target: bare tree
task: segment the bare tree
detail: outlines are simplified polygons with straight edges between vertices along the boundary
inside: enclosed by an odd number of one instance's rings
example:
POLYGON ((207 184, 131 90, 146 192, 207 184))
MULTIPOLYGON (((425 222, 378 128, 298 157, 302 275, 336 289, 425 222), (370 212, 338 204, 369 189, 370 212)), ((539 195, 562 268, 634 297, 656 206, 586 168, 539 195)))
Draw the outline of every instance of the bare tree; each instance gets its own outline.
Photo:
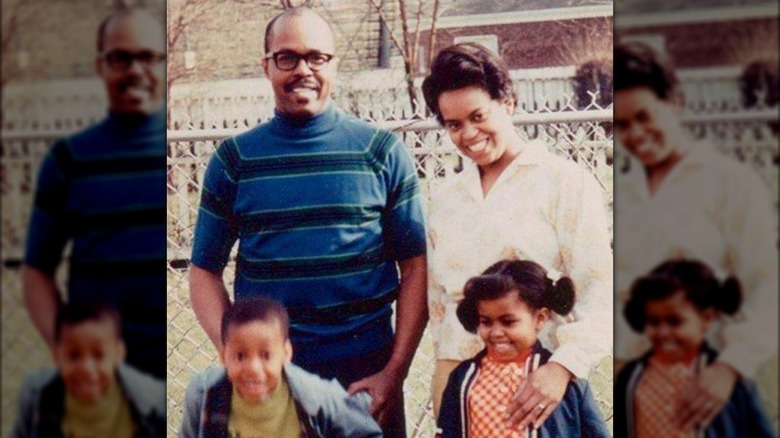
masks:
POLYGON ((728 61, 741 65, 746 65, 757 60, 769 60, 776 63, 778 58, 778 36, 779 30, 776 19, 754 20, 748 27, 738 21, 723 24, 722 36, 719 37, 724 56, 728 61))
MULTIPOLYGON (((35 13, 41 9, 40 1, 34 0, 2 0, 2 32, 1 53, 0 96, 5 96, 5 89, 9 83, 23 79, 36 78, 40 71, 40 66, 33 64, 28 48, 23 45, 21 36, 25 33, 29 33, 34 26, 38 15, 35 13)), ((4 123, 6 117, 5 108, 0 111, 0 124, 4 123)))
MULTIPOLYGON (((167 2, 167 43, 168 63, 166 80, 167 94, 170 98, 172 85, 189 74, 183 61, 178 58, 184 57, 186 32, 190 29, 201 22, 214 7, 215 3, 211 1, 185 0, 172 0, 167 2)), ((170 120, 170 105, 167 110, 168 119, 170 120)))
POLYGON ((574 106, 581 110, 593 107, 600 108, 607 108, 612 102, 612 59, 613 37, 612 17, 604 17, 599 19, 559 21, 555 24, 562 26, 566 34, 573 36, 558 47, 558 63, 578 66, 572 81, 574 93, 574 106))
POLYGON ((402 35, 400 39, 390 26, 391 21, 387 15, 387 3, 379 0, 367 0, 380 16, 382 23, 386 28, 392 42, 401 54, 404 63, 405 79, 412 112, 416 115, 419 108, 417 90, 414 84, 415 67, 419 59, 420 42, 423 30, 423 22, 430 22, 428 43, 427 41, 428 64, 430 63, 435 43, 437 17, 439 12, 440 0, 416 0, 416 5, 410 5, 407 0, 395 0, 399 11, 402 35), (408 15, 413 12, 413 19, 408 15))
POLYGON ((233 0, 234 3, 246 4, 250 4, 256 6, 272 7, 272 8, 281 10, 304 6, 309 8, 314 2, 314 0, 259 0, 261 1, 253 0, 233 0))
POLYGON ((20 66, 16 51, 20 48, 19 38, 21 31, 31 25, 35 18, 34 12, 37 8, 34 2, 19 0, 3 0, 2 5, 2 68, 2 73, 0 79, 0 90, 3 90, 6 84, 11 81, 19 78, 23 73, 23 66, 20 66))
POLYGON ((281 5, 283 9, 288 9, 301 6, 311 6, 312 2, 312 0, 303 0, 299 1, 287 0, 280 0, 281 5))
POLYGON ((556 46, 558 60, 561 64, 578 65, 595 60, 611 60, 613 45, 613 17, 603 17, 583 20, 563 20, 555 22, 556 26, 561 26, 565 34, 572 37, 556 46))
MULTIPOLYGON (((214 23, 213 17, 218 14, 223 16, 227 13, 238 14, 242 11, 251 10, 253 14, 262 11, 275 10, 279 11, 292 7, 308 5, 312 0, 231 0, 227 1, 219 0, 168 0, 167 5, 168 10, 167 37, 168 65, 166 84, 169 98, 174 84, 183 80, 202 80, 219 69, 218 65, 199 63, 197 68, 186 65, 185 60, 186 52, 194 42, 205 35, 209 35, 209 29, 214 23)), ((210 40, 210 45, 223 45, 229 41, 210 40)), ((168 105, 168 121, 171 121, 171 105, 168 105)), ((213 47, 209 50, 214 51, 213 47)))

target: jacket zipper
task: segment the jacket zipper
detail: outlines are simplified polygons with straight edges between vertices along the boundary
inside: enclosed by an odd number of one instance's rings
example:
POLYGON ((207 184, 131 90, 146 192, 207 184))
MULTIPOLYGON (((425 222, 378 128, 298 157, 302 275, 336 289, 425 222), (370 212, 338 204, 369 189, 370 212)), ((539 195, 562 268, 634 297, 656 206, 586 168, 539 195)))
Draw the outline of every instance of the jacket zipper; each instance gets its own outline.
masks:
POLYGON ((627 386, 625 399, 628 406, 626 407, 627 427, 627 438, 631 438, 636 435, 634 413, 635 415, 634 406, 635 406, 634 399, 636 386, 644 368, 644 364, 639 364, 630 377, 627 386))
POLYGON ((468 434, 467 411, 467 400, 468 392, 473 376, 475 373, 476 364, 472 363, 466 373, 462 384, 460 389, 461 411, 462 438, 467 438, 468 434))

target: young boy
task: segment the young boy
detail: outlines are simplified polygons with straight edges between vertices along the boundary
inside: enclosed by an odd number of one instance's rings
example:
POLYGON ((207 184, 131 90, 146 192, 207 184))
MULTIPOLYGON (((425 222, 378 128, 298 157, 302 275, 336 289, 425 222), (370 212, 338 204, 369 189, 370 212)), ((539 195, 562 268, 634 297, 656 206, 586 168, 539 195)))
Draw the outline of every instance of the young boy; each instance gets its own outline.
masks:
POLYGON ((215 437, 219 436, 240 437, 268 436, 277 438, 298 437, 382 437, 381 429, 367 412, 368 401, 364 392, 350 397, 336 381, 326 381, 292 364, 292 345, 289 339, 289 321, 287 312, 280 303, 265 297, 254 297, 237 301, 225 311, 222 319, 220 359, 225 367, 211 368, 194 376, 186 392, 184 419, 180 436, 186 438, 215 437))
POLYGON ((19 392, 19 412, 12 435, 16 438, 31 437, 164 437, 166 432, 166 391, 164 383, 125 364, 125 346, 120 334, 121 320, 117 309, 105 303, 85 303, 81 304, 65 304, 58 312, 55 324, 55 343, 52 353, 56 368, 41 370, 27 377, 19 392))

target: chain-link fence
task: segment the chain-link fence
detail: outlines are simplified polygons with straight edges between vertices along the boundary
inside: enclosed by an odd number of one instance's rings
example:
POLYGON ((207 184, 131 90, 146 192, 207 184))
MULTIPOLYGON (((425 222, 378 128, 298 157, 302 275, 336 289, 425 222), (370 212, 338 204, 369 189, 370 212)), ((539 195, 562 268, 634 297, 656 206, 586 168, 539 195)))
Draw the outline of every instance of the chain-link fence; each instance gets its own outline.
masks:
MULTIPOLYGON (((199 189, 207 162, 220 140, 243 129, 207 130, 170 132, 169 137, 169 258, 171 262, 169 277, 169 315, 175 315, 170 319, 169 336, 171 351, 169 358, 169 422, 173 431, 180 420, 182 395, 191 374, 217 361, 214 348, 196 325, 187 297, 186 270, 196 215, 199 189)), ((595 175, 604 192, 605 207, 611 219, 612 204, 613 144, 612 139, 611 110, 595 108, 579 112, 567 106, 566 111, 516 115, 514 120, 522 137, 529 139, 542 138, 552 151, 572 159, 595 175)), ((757 167, 768 182, 777 179, 777 160, 776 135, 769 124, 771 112, 765 111, 739 115, 730 114, 727 122, 722 115, 701 115, 689 118, 688 125, 697 138, 709 140, 757 167)), ((461 170, 462 160, 445 134, 433 120, 392 120, 392 116, 376 123, 397 132, 404 140, 416 163, 426 202, 432 187, 461 170)), ((433 361, 432 342, 426 334, 415 357, 409 377, 405 383, 407 418, 410 436, 432 436, 434 423, 429 392, 433 361)), ((590 378, 598 402, 611 427, 612 407, 612 363, 610 357, 596 367, 590 378)), ((228 283, 233 279, 232 262, 226 274, 228 283)))
MULTIPOLYGON (((219 140, 244 130, 264 118, 255 116, 204 123, 195 117, 182 119, 176 130, 169 132, 168 147, 168 347, 169 431, 172 436, 180 424, 184 391, 193 373, 217 362, 216 352, 195 319, 188 301, 187 267, 201 181, 206 163, 219 140)), ((18 266, 31 199, 34 178, 41 158, 53 140, 89 123, 84 121, 17 124, 10 129, 7 123, 14 121, 13 112, 7 110, 2 137, 2 312, 2 398, 3 436, 7 436, 15 415, 16 392, 23 375, 33 369, 50 363, 49 355, 23 309, 18 266)), ((611 110, 590 106, 583 110, 575 110, 569 87, 557 79, 540 79, 536 85, 523 84, 520 88, 545 98, 521 107, 526 111, 542 111, 515 115, 516 126, 524 138, 542 138, 554 152, 571 158, 594 173, 602 185, 606 209, 611 213, 613 168, 619 170, 623 164, 620 148, 613 149, 611 110)), ((388 95, 376 90, 372 96, 343 92, 337 98, 340 107, 400 133, 415 160, 426 198, 432 187, 460 170, 462 162, 444 132, 431 120, 409 119, 412 115, 402 108, 383 111, 380 106, 406 100, 403 94, 388 95)), ((708 139, 734 156, 754 166, 778 194, 777 108, 746 113, 733 107, 713 104, 687 122, 695 137, 708 139)), ((409 436, 433 436, 433 426, 429 392, 433 361, 432 344, 426 333, 412 365, 412 370, 405 384, 409 436)), ((591 375, 591 382, 603 412, 611 425, 612 399, 612 364, 608 357, 591 375)), ((763 388, 771 412, 777 412, 777 391, 763 388)), ((95 99, 82 99, 81 104, 90 103, 91 108, 78 114, 101 114, 95 99)), ((234 273, 232 263, 224 273, 230 290, 234 273)), ((765 372, 770 383, 777 370, 776 361, 765 372)), ((259 104, 260 96, 251 103, 267 110, 272 107, 270 102, 259 104)), ((45 107, 32 103, 30 113, 45 107)), ((714 101, 721 95, 710 95, 714 101)))
MULTIPOLYGON (((189 304, 186 270, 198 204, 198 195, 206 165, 219 140, 235 132, 231 130, 201 130, 169 133, 169 182, 169 281, 168 285, 169 309, 168 411, 170 430, 174 431, 181 420, 183 393, 192 373, 217 362, 216 352, 197 323, 189 304)), ((605 207, 611 218, 612 167, 611 109, 585 111, 570 111, 551 114, 517 115, 515 121, 522 136, 528 139, 542 139, 555 152, 571 158, 595 174, 604 191, 605 207)), ((463 160, 435 121, 429 119, 412 121, 392 120, 392 116, 376 123, 399 133, 414 158, 423 189, 424 199, 428 201, 431 188, 460 170, 463 160)), ((409 436, 431 437, 434 425, 430 397, 430 383, 434 358, 430 338, 426 335, 416 354, 409 376, 404 385, 409 436)), ((611 418, 612 404, 612 360, 605 360, 592 375, 597 399, 607 418, 611 418)), ((225 277, 228 284, 232 280, 234 263, 230 263, 225 277)))

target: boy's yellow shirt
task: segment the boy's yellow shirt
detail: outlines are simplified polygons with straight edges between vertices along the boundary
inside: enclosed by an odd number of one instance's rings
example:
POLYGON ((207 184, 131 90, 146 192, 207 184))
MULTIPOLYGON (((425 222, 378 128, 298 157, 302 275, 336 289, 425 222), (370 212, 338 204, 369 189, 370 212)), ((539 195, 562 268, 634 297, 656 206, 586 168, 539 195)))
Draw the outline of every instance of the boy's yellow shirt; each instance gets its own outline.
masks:
POLYGON ((122 392, 116 380, 114 380, 109 387, 105 396, 99 401, 95 403, 84 403, 75 398, 66 390, 64 413, 62 424, 62 433, 65 438, 97 438, 101 437, 132 438, 135 429, 128 401, 126 397, 122 392))
POLYGON ((270 395, 269 399, 260 403, 252 403, 243 399, 233 390, 231 397, 231 403, 228 424, 228 435, 232 438, 263 438, 267 437, 280 438, 301 438, 302 432, 294 401, 285 378, 282 378, 276 388, 270 395))

